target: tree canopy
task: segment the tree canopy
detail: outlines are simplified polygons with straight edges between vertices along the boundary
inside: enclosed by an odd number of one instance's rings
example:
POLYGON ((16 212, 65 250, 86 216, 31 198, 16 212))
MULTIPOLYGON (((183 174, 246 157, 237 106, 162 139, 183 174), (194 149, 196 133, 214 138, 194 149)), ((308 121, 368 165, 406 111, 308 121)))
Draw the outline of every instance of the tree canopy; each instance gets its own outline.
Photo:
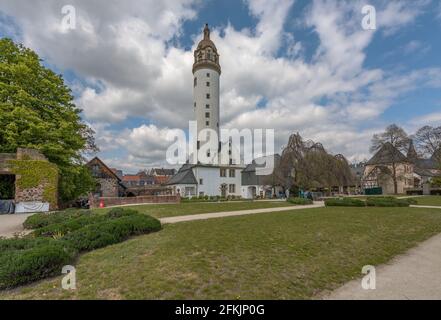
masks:
POLYGON ((347 160, 341 155, 333 155, 327 152, 322 145, 311 140, 304 141, 299 134, 293 134, 289 139, 288 145, 283 151, 281 161, 279 166, 276 170, 276 176, 281 178, 280 184, 290 187, 294 186, 298 188, 306 189, 319 188, 331 188, 337 186, 349 186, 355 182, 355 178, 351 171, 347 160))
POLYGON ((83 163, 83 152, 96 150, 92 129, 82 121, 80 115, 81 111, 74 103, 74 98, 69 87, 65 85, 63 78, 44 66, 36 53, 20 44, 15 44, 11 39, 0 39, 0 152, 11 153, 16 151, 18 147, 34 148, 40 151, 52 162, 58 165, 60 170, 60 196, 63 201, 69 201, 86 192, 92 187, 93 181, 83 163))

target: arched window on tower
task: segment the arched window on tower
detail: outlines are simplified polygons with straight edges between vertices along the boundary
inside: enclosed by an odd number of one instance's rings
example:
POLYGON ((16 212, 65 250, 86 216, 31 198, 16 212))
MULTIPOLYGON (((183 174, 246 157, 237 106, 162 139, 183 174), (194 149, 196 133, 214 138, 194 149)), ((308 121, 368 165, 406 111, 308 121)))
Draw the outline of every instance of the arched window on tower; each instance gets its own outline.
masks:
POLYGON ((207 53, 207 58, 208 60, 212 60, 212 55, 211 50, 208 50, 207 53))

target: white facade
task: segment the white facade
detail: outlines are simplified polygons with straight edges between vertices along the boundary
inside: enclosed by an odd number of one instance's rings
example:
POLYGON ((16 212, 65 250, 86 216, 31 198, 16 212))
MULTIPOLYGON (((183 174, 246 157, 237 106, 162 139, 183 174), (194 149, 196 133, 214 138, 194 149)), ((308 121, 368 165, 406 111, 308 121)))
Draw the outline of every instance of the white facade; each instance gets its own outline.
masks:
POLYGON ((241 172, 243 168, 237 167, 224 167, 196 166, 192 169, 198 183, 197 190, 197 195, 222 196, 241 196, 241 172), (224 174, 225 172, 225 177, 220 176, 224 174))
POLYGON ((273 187, 269 185, 249 185, 245 186, 241 186, 241 194, 242 198, 247 199, 254 199, 257 197, 262 199, 265 198, 270 199, 276 197, 284 196, 283 189, 283 188, 279 186, 273 187))
MULTIPOLYGON (((194 112, 197 125, 198 140, 200 140, 200 132, 204 129, 210 129, 217 133, 217 137, 219 137, 219 132, 220 110, 219 106, 220 100, 219 96, 220 94, 220 75, 215 69, 203 68, 195 71, 194 76, 194 112)), ((218 139, 216 145, 217 147, 219 139, 218 139)))

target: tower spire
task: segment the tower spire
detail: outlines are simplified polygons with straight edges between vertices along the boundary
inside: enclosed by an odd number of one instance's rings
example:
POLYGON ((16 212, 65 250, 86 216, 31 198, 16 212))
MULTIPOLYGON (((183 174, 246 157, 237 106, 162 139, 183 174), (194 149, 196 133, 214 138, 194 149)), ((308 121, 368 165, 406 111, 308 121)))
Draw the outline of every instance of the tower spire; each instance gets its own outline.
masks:
POLYGON ((210 30, 208 24, 208 23, 205 24, 204 33, 204 40, 210 40, 210 30))

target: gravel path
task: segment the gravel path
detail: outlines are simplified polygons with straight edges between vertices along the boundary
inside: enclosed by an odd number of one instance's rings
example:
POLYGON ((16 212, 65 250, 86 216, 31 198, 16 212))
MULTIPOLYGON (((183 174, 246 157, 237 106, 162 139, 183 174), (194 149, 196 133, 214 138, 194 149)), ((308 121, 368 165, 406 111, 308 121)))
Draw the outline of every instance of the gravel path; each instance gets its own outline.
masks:
POLYGON ((266 213, 286 211, 306 209, 319 208, 324 207, 324 202, 316 202, 312 205, 298 206, 280 207, 260 209, 256 209, 235 211, 224 212, 210 213, 191 215, 161 218, 160 220, 162 224, 167 224, 183 222, 198 220, 202 220, 216 218, 220 218, 225 217, 246 215, 262 213, 266 213))
POLYGON ((14 236, 15 234, 20 233, 24 231, 24 229, 22 225, 26 218, 33 214, 11 214, 9 215, 0 215, 0 237, 4 237, 9 238, 14 236))
POLYGON ((424 242, 418 246, 410 250, 405 254, 397 257, 387 264, 376 267, 376 290, 364 290, 361 286, 361 278, 348 283, 324 297, 324 299, 337 300, 441 300, 441 234, 424 242))

